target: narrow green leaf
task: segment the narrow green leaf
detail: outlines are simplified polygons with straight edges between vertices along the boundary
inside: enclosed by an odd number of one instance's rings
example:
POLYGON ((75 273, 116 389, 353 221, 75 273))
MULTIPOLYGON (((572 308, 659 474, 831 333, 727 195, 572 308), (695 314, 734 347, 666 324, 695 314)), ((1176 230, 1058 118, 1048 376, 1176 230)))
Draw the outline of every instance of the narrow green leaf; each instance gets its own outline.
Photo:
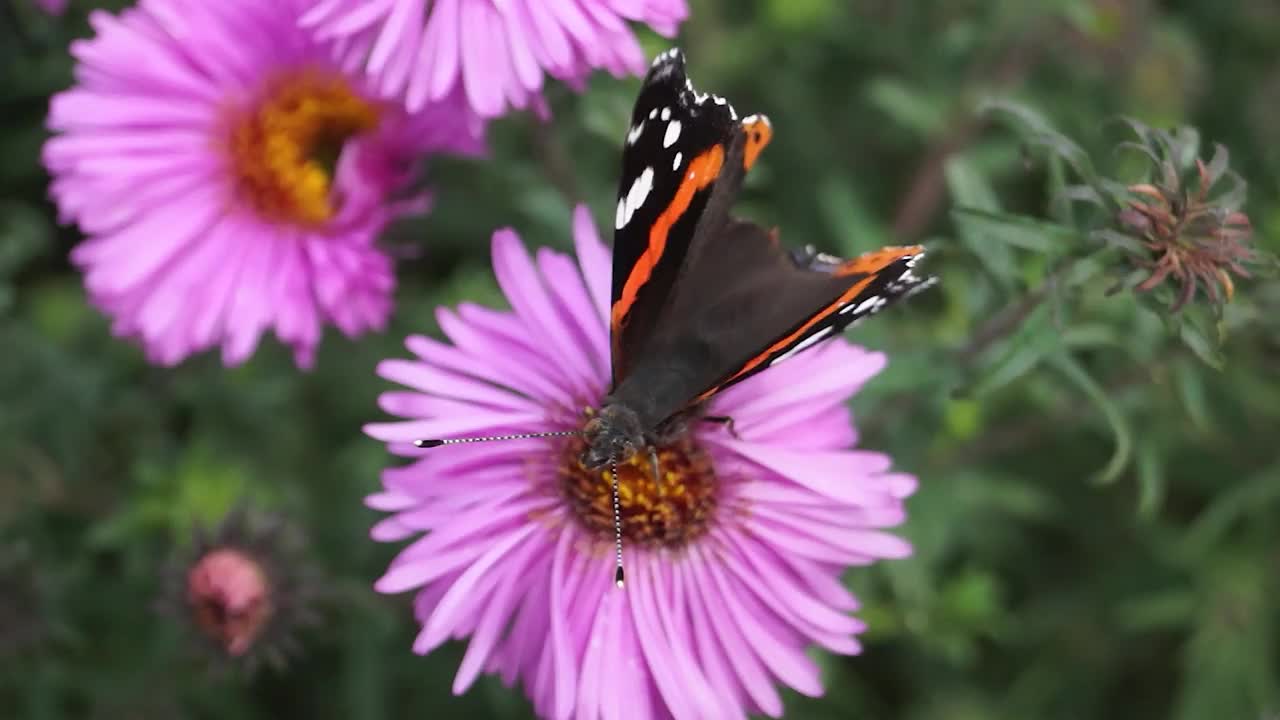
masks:
POLYGON ((949 191, 954 202, 958 205, 986 211, 998 211, 1000 207, 997 195, 970 158, 962 155, 949 157, 944 168, 949 191))
POLYGON ((909 129, 921 137, 929 137, 938 133, 943 127, 947 119, 946 106, 936 98, 929 96, 917 88, 909 86, 898 80, 888 77, 882 76, 871 80, 866 86, 867 101, 882 112, 895 124, 909 129))
POLYGON ((1225 535, 1241 517, 1253 513, 1274 514, 1276 505, 1280 502, 1280 483, 1275 480, 1280 477, 1280 463, 1273 462, 1269 466, 1247 478, 1237 479, 1230 487, 1217 494, 1212 504, 1197 517, 1191 527, 1182 537, 1182 554, 1189 558, 1201 557, 1210 552, 1212 548, 1222 542, 1225 535))
POLYGON ((1111 430, 1115 444, 1115 449, 1110 460, 1094 477, 1094 481, 1100 484, 1107 484, 1116 480, 1128 465, 1133 445, 1132 433, 1127 420, 1108 394, 1068 353, 1059 353, 1048 358, 1048 362, 1057 369, 1095 404, 1103 415, 1111 430))
POLYGON ((1209 410, 1204 382, 1205 378, 1198 368, 1187 362, 1180 362, 1173 367, 1174 383, 1180 400, 1188 415, 1197 428, 1204 432, 1211 432, 1213 425, 1213 421, 1209 410))
MULTIPOLYGON (((990 185, 965 156, 953 156, 946 161, 944 172, 948 188, 955 206, 973 209, 977 212, 986 211, 993 212, 999 210, 999 203, 990 185)), ((981 261, 995 278, 1006 284, 1016 273, 1016 266, 1013 257, 1006 243, 992 243, 988 235, 991 229, 982 227, 963 216, 953 213, 960 239, 973 255, 981 261)))
POLYGON ((1080 231, 1068 226, 1036 219, 1032 217, 1003 213, 967 205, 962 205, 952 210, 958 222, 965 222, 970 231, 978 233, 985 239, 998 241, 1011 246, 1048 254, 1080 239, 1080 231))
POLYGON ((1121 249, 1136 255, 1142 255, 1148 252, 1144 245, 1138 239, 1111 229, 1099 229, 1091 232, 1090 237, 1096 241, 1121 249))
POLYGON ((999 98, 983 100, 978 106, 979 112, 986 114, 1004 114, 1015 120, 1023 135, 1029 143, 1042 148, 1059 157, 1069 165, 1078 178, 1095 189, 1113 213, 1118 207, 1108 195, 1104 179, 1099 176, 1088 153, 1071 139, 1057 131, 1042 114, 1025 105, 1008 99, 999 98))
POLYGON ((1155 518, 1163 504, 1167 486, 1163 456, 1163 450, 1156 439, 1144 437, 1137 446, 1135 457, 1135 467, 1138 480, 1139 494, 1137 513, 1140 518, 1148 521, 1155 518))
POLYGON ((1182 322, 1179 327, 1179 337, 1192 352, 1206 364, 1215 369, 1222 370, 1225 365, 1225 359, 1215 344, 1207 338, 1200 328, 1196 327, 1190 322, 1182 322))
POLYGON ((1060 346, 1058 334, 1049 321, 1050 311, 1048 306, 1042 304, 1027 317, 1018 333, 1003 345, 998 347, 1001 351, 997 360, 989 365, 979 379, 966 391, 960 392, 976 398, 989 394, 1017 380, 1039 365, 1042 360, 1060 346))

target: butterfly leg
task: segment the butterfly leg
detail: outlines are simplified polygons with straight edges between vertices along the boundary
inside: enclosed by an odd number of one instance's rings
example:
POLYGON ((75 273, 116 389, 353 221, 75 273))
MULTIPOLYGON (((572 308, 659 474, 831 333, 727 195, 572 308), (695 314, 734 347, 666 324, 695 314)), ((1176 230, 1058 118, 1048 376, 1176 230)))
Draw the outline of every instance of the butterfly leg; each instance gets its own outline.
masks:
POLYGON ((723 425, 734 439, 741 439, 736 430, 733 418, 729 416, 703 416, 701 419, 705 422, 710 422, 723 425))
POLYGON ((840 267, 843 259, 820 252, 812 245, 808 245, 803 248, 795 248, 788 251, 792 262, 800 269, 818 272, 833 272, 840 267))

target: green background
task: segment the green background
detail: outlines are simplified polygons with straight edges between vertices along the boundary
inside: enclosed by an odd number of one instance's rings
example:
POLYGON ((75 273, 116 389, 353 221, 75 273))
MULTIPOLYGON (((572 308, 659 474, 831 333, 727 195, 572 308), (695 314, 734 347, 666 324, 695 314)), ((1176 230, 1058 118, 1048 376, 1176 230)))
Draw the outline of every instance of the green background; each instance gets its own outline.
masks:
MULTIPOLYGON (((915 557, 848 572, 871 627, 863 656, 822 659, 828 695, 819 701, 787 694, 788 717, 959 719, 1212 718, 1262 720, 1280 712, 1280 456, 1280 290, 1272 283, 1245 280, 1220 325, 1227 333, 1219 355, 1196 333, 1184 343, 1153 302, 1104 293, 1121 256, 1095 253, 1097 217, 1076 217, 1054 199, 1065 168, 979 108, 988 97, 1011 98, 1034 109, 1088 152, 1101 172, 1136 180, 1142 165, 1111 150, 1126 132, 1110 120, 1124 114, 1161 127, 1186 124, 1231 149, 1232 167, 1249 181, 1248 209, 1261 248, 1280 249, 1280 5, 1272 0, 1152 2, 1121 0, 988 1, 695 0, 681 35, 696 83, 772 118, 776 137, 750 178, 740 211, 781 228, 784 240, 847 254, 898 241, 925 240, 941 287, 857 329, 854 340, 890 353, 890 366, 852 402, 867 447, 883 449, 922 481, 902 533, 916 545, 915 557), (1072 257, 1094 270, 1068 282, 1045 281, 1072 257)), ((242 367, 226 370, 208 353, 171 370, 149 367, 136 347, 112 339, 66 259, 79 231, 56 225, 38 157, 48 96, 70 82, 69 39, 87 34, 84 2, 60 20, 40 16, 26 0, 0 0, 0 718, 254 718, 527 717, 526 700, 487 677, 461 699, 448 693, 462 646, 414 657, 408 597, 378 597, 369 588, 396 549, 364 540, 377 515, 361 505, 390 457, 358 428, 379 416, 374 366, 412 332, 434 332, 433 307, 466 299, 500 305, 488 263, 488 237, 497 226, 513 225, 530 244, 569 248, 571 203, 584 200, 609 227, 620 141, 638 81, 597 75, 581 97, 552 85, 553 124, 513 115, 494 124, 489 159, 433 161, 436 211, 393 228, 386 242, 422 250, 400 266, 397 308, 387 332, 352 342, 327 332, 315 371, 300 373, 273 339, 242 367), (184 627, 153 612, 165 563, 196 522, 210 523, 241 498, 298 522, 311 541, 306 555, 324 576, 323 622, 298 634, 303 650, 282 672, 211 674, 184 627)), ((1202 302, 1183 319, 1214 325, 1202 302)), ((648 53, 666 47, 660 37, 642 35, 648 53)))

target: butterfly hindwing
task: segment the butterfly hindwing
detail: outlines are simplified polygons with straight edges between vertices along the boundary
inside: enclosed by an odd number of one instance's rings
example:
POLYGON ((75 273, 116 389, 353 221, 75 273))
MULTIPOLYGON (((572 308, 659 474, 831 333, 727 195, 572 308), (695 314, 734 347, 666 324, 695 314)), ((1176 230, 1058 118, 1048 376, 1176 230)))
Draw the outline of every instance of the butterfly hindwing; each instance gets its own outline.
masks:
POLYGON ((610 322, 613 377, 615 384, 625 378, 653 334, 658 315, 669 296, 714 189, 722 182, 725 154, 740 126, 734 109, 721 97, 696 92, 686 76, 684 56, 675 49, 657 56, 644 81, 625 138, 615 220, 614 263, 610 322))
POLYGON ((734 358, 697 396, 693 403, 704 401, 720 391, 825 340, 837 337, 847 328, 893 304, 934 284, 935 278, 915 276, 913 268, 925 254, 922 246, 886 247, 849 260, 810 251, 802 253, 790 252, 780 247, 776 231, 770 233, 754 223, 733 219, 725 233, 722 251, 731 246, 746 254, 746 248, 768 248, 767 252, 751 251, 748 263, 755 262, 754 269, 745 273, 745 280, 725 291, 725 304, 741 303, 755 318, 756 333, 738 334, 721 342, 727 349, 725 356, 734 358), (768 254, 768 262, 761 262, 759 257, 768 254), (783 265, 784 271, 768 270, 783 265))

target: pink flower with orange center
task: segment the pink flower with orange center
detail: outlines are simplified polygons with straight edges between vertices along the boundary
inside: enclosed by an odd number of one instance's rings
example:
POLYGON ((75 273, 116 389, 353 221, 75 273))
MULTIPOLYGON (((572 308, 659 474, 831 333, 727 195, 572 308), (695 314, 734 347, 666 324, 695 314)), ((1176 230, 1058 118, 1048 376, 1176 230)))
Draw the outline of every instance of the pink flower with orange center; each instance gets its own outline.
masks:
POLYGON ((429 196, 412 188, 419 159, 433 151, 475 153, 481 149, 481 125, 461 102, 443 102, 414 115, 381 100, 335 45, 317 40, 296 24, 306 0, 220 0, 145 0, 115 17, 100 10, 89 16, 97 35, 71 45, 77 62, 75 86, 52 98, 48 124, 54 135, 44 147, 44 161, 52 177, 51 194, 64 221, 78 223, 87 238, 71 252, 93 303, 112 318, 114 333, 140 340, 153 363, 174 364, 199 351, 220 346, 225 364, 240 364, 253 353, 262 335, 270 331, 292 349, 298 365, 311 365, 324 325, 333 325, 350 337, 383 326, 391 310, 395 279, 392 260, 375 242, 391 219, 428 208, 429 196))

